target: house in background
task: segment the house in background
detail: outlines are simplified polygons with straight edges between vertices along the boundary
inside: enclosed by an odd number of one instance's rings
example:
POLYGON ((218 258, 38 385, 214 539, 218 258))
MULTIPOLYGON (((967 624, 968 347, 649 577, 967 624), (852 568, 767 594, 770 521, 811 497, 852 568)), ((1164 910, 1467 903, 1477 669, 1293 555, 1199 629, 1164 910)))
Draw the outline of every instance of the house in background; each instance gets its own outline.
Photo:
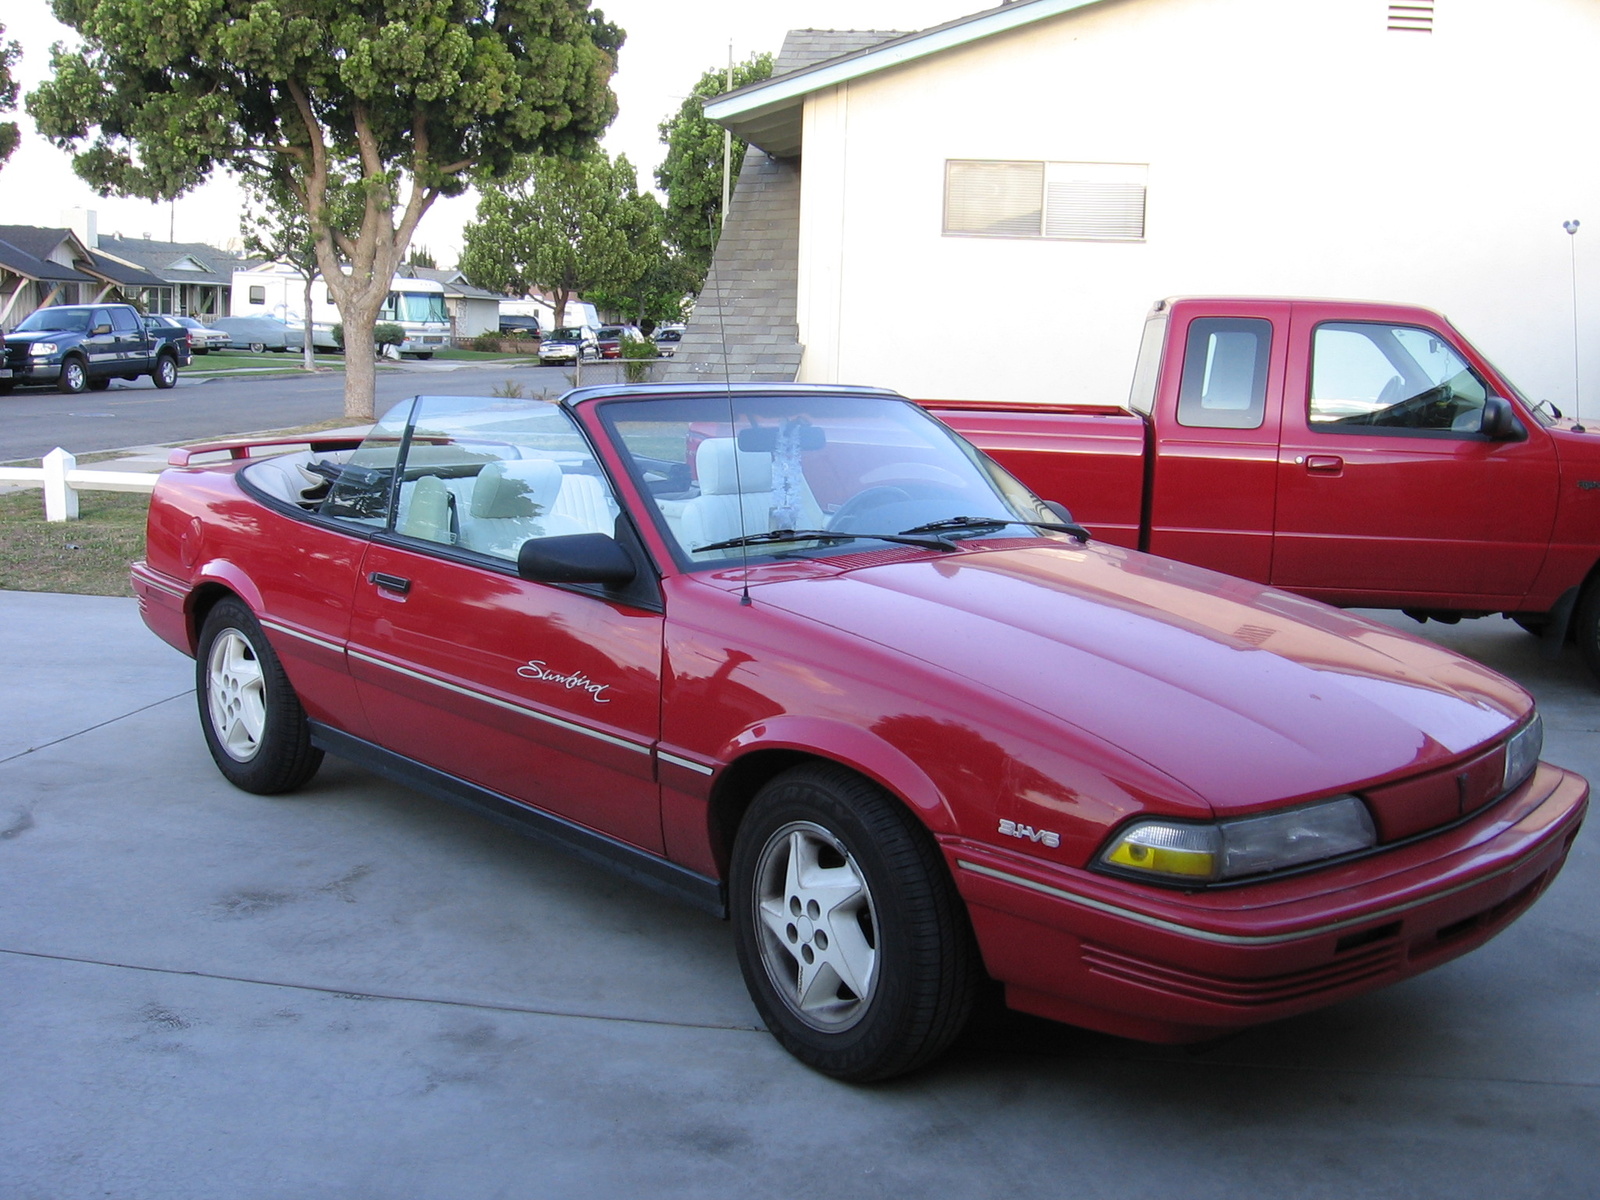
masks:
POLYGON ((92 251, 71 229, 24 226, 0 226, 0 329, 8 329, 37 308, 42 306, 132 299, 144 289, 162 282, 148 273, 92 251))
MULTIPOLYGON (((885 384, 917 397, 994 397, 1023 401, 1120 402, 1126 395, 1144 315, 1156 298, 1185 293, 1317 295, 1417 302, 1443 310, 1532 395, 1570 406, 1574 385, 1574 288, 1580 320, 1600 314, 1600 209, 1600 159, 1587 143, 1598 103, 1590 81, 1600 50, 1600 7, 1589 0, 1366 0, 1289 4, 1278 0, 1024 0, 901 37, 853 34, 866 43, 801 66, 783 60, 773 78, 707 102, 706 113, 752 143, 714 265, 680 358, 716 359, 711 316, 723 317, 735 378, 788 369, 801 380, 885 384), (1567 218, 1588 218, 1575 243, 1561 227, 1567 218), (1007 297, 1007 316, 979 300, 1007 297)), ((1600 392, 1600 340, 1580 331, 1582 394, 1600 392)))

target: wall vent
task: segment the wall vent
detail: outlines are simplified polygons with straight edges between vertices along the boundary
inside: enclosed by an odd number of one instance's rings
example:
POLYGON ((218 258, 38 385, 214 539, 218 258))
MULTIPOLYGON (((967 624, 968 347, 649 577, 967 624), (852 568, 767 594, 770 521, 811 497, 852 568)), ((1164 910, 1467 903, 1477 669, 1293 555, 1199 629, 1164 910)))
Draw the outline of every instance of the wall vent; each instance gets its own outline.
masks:
POLYGON ((1433 28, 1434 0, 1411 0, 1405 3, 1391 3, 1388 7, 1387 30, 1392 31, 1407 31, 1431 33, 1433 28))

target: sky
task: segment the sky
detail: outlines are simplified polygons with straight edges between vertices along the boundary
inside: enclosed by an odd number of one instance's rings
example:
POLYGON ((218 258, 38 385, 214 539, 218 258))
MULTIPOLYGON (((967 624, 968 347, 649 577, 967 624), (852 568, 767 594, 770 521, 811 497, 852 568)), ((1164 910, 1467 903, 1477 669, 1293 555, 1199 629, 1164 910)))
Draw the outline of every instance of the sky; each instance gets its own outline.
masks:
MULTIPOLYGON (((642 186, 653 186, 653 170, 664 152, 656 127, 674 112, 705 69, 726 65, 730 46, 736 61, 758 52, 777 52, 788 28, 920 30, 991 6, 993 0, 800 0, 792 7, 751 0, 596 0, 591 4, 628 33, 613 82, 620 113, 601 142, 613 156, 624 152, 638 171, 642 186)), ((99 196, 71 170, 70 156, 40 138, 20 103, 14 118, 22 129, 21 143, 0 172, 0 225, 66 226, 65 212, 77 207, 96 211, 99 232, 228 246, 238 240, 241 193, 225 176, 169 204, 99 196)), ((50 46, 57 41, 76 42, 74 33, 54 20, 46 0, 7 0, 0 15, 5 40, 19 42, 24 55, 14 72, 24 95, 48 75, 50 46)), ((461 228, 474 217, 475 199, 470 195, 434 203, 412 244, 426 248, 442 266, 453 265, 461 245, 461 228)))

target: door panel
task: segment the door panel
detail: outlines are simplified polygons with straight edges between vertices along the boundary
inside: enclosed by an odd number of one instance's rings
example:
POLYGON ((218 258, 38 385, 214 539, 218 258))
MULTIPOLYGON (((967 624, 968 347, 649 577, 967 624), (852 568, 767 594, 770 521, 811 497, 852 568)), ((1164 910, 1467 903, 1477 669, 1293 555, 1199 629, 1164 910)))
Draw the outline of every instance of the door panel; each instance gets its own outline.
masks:
POLYGON ((351 669, 378 742, 431 766, 656 853, 663 847, 652 756, 659 729, 662 617, 595 597, 525 581, 502 571, 379 540, 369 547, 356 600, 350 642, 351 669))
POLYGON ((1443 606, 1468 607, 1514 601, 1528 590, 1544 559, 1556 505, 1557 467, 1553 446, 1537 424, 1525 418, 1526 441, 1491 441, 1476 432, 1488 387, 1443 331, 1381 321, 1350 322, 1314 305, 1296 305, 1291 328, 1289 379, 1310 381, 1297 395, 1286 398, 1277 473, 1277 523, 1271 583, 1333 600, 1389 593, 1418 604, 1436 596, 1443 606))

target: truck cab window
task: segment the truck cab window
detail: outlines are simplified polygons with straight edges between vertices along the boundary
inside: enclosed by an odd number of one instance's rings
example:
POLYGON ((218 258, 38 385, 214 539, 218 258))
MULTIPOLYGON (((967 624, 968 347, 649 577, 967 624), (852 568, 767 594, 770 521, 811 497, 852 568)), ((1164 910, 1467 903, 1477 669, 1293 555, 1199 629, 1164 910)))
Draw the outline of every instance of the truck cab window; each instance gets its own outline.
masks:
POLYGON ((1308 418, 1311 429, 1331 432, 1352 430, 1390 435, 1467 436, 1480 433, 1488 386, 1454 349, 1435 332, 1415 327, 1353 322, 1320 324, 1314 334, 1308 418))
POLYGON ((1246 429, 1259 428, 1264 421, 1266 386, 1271 344, 1271 322, 1259 318, 1202 318, 1189 323, 1177 413, 1178 423, 1188 427, 1246 429))

